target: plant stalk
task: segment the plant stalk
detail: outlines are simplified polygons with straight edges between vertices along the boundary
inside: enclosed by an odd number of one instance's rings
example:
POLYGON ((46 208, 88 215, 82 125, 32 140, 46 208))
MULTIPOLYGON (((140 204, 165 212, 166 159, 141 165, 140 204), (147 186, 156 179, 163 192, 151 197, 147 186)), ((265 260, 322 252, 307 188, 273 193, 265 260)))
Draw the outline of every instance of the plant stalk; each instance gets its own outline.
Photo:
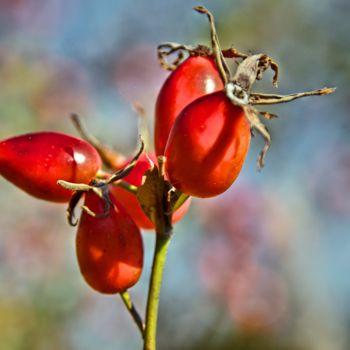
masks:
POLYGON ((151 276, 147 305, 146 316, 146 325, 144 341, 144 350, 156 350, 157 330, 157 326, 159 302, 160 293, 163 275, 164 267, 165 265, 168 247, 171 239, 171 234, 162 232, 156 232, 155 248, 151 276))

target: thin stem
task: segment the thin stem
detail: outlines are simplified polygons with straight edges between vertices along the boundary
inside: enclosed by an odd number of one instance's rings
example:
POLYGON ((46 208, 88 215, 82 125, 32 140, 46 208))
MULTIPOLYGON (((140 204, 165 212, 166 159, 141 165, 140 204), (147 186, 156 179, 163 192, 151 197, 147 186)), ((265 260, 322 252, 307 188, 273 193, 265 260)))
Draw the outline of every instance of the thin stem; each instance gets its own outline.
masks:
POLYGON ((77 114, 71 114, 71 119, 74 126, 83 139, 90 143, 96 149, 99 154, 105 165, 111 169, 118 169, 125 161, 125 157, 119 153, 114 151, 109 147, 103 144, 91 133, 89 131, 80 118, 77 114))
POLYGON ((160 293, 164 267, 165 265, 167 252, 170 241, 171 235, 160 232, 156 232, 155 252, 154 253, 151 277, 148 298, 146 314, 146 324, 145 335, 144 350, 156 350, 157 327, 159 300, 160 293))
POLYGON ((173 212, 175 211, 182 206, 189 197, 189 195, 184 193, 181 193, 179 197, 175 203, 173 207, 173 212))
POLYGON ((123 302, 130 314, 137 326, 140 331, 142 338, 144 338, 145 325, 141 317, 133 303, 130 294, 126 291, 123 292, 119 294, 123 302))

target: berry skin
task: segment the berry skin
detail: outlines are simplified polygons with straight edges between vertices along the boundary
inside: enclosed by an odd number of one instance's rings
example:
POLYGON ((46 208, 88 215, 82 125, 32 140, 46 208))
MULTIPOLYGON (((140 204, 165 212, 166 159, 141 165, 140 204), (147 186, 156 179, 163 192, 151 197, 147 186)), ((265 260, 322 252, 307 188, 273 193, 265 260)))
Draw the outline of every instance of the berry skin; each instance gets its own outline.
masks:
MULTIPOLYGON (((141 274, 143 266, 143 244, 140 230, 125 210, 116 200, 113 196, 109 196, 113 204, 107 216, 103 217, 94 217, 83 211, 81 215, 76 238, 76 250, 78 262, 81 273, 86 281, 92 288, 101 293, 108 294, 113 294, 122 292, 134 285, 138 280, 141 274)), ((85 205, 96 214, 103 214, 105 207, 105 202, 91 191, 85 194, 85 205)))
POLYGON ((101 166, 101 160, 97 152, 90 144, 83 140, 66 134, 54 132, 37 132, 17 136, 0 141, 0 174, 9 181, 29 194, 35 197, 46 200, 56 202, 68 202, 73 192, 63 188, 57 184, 58 179, 76 183, 84 183, 88 184, 94 177, 101 166))
MULTIPOLYGON (((154 225, 150 219, 146 215, 143 211, 138 201, 136 196, 128 191, 118 186, 109 186, 112 193, 124 207, 135 222, 140 228, 149 229, 154 229, 154 225)), ((150 169, 154 166, 154 162, 156 162, 155 156, 151 154, 142 154, 138 160, 133 170, 123 179, 130 184, 137 186, 141 186, 143 177, 146 171, 150 169)), ((179 209, 174 212, 173 217, 173 223, 180 221, 187 212, 190 205, 190 199, 188 199, 179 209)), ((128 164, 128 160, 125 164, 128 164)))
POLYGON ((170 181, 175 187, 187 194, 198 197, 213 197, 227 190, 240 173, 244 161, 249 147, 251 136, 249 124, 241 107, 232 104, 222 90, 200 98, 189 105, 180 113, 172 129, 166 146, 165 155, 167 159, 165 170, 170 181))
POLYGON ((200 97, 215 91, 223 90, 224 86, 214 60, 209 57, 195 56, 191 56, 176 68, 167 79, 161 89, 156 102, 155 123, 155 149, 157 155, 163 155, 170 131, 179 113, 190 103, 200 97))

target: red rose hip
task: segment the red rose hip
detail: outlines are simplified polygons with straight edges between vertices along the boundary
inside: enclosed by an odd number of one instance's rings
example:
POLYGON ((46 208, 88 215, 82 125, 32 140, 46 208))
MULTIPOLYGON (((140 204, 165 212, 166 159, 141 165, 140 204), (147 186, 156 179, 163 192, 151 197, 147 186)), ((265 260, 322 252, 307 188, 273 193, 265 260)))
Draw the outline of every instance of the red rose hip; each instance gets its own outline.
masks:
POLYGON ((37 132, 17 136, 4 140, 0 142, 0 174, 9 181, 29 194, 38 198, 55 202, 68 202, 73 192, 63 188, 57 184, 57 180, 63 180, 75 183, 88 183, 93 179, 97 172, 101 167, 101 159, 97 152, 90 144, 83 140, 66 134, 54 132, 37 132))
MULTIPOLYGON (((103 217, 94 217, 83 211, 81 215, 76 238, 76 250, 78 262, 81 273, 88 284, 97 291, 107 294, 112 294, 122 292, 134 285, 138 280, 141 274, 143 265, 143 244, 140 230, 125 210, 116 200, 113 196, 110 196, 113 205, 110 209, 108 215, 103 217)), ((104 200, 98 197, 94 192, 90 191, 85 194, 85 206, 98 215, 104 213, 105 208, 105 204, 104 200)))
POLYGON ((157 155, 163 155, 169 134, 175 120, 184 107, 201 96, 223 89, 224 86, 214 60, 210 57, 196 56, 191 56, 181 64, 172 72, 163 85, 158 96, 156 104, 155 121, 155 149, 157 155))
POLYGON ((224 92, 216 92, 198 99, 186 107, 177 118, 169 136, 165 152, 167 160, 165 166, 167 175, 171 183, 177 188, 187 194, 198 197, 210 197, 220 194, 228 189, 240 172, 248 150, 251 138, 250 127, 242 108, 233 104, 226 96, 224 92))

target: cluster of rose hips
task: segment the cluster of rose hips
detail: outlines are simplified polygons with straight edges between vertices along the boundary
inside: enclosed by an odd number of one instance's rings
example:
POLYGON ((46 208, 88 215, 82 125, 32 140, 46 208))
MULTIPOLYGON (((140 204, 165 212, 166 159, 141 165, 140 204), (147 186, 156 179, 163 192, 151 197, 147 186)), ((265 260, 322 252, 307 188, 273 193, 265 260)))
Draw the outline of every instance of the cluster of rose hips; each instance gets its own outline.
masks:
POLYGON ((325 88, 320 90, 283 96, 251 92, 252 84, 261 78, 264 71, 270 67, 275 73, 272 83, 277 84, 278 65, 266 54, 246 55, 233 49, 221 50, 216 33, 212 14, 203 7, 195 7, 196 11, 208 15, 211 31, 212 48, 200 45, 195 47, 171 43, 163 44, 158 47, 158 54, 161 64, 172 72, 161 88, 156 104, 155 123, 155 153, 143 153, 143 143, 136 157, 122 162, 120 157, 91 137, 83 129, 77 116, 72 116, 84 139, 56 132, 38 132, 13 137, 0 142, 0 174, 19 188, 38 198, 55 202, 69 202, 67 213, 70 224, 75 225, 74 208, 83 196, 84 201, 79 222, 76 243, 77 258, 82 275, 90 286, 101 293, 121 293, 138 282, 143 266, 143 246, 140 228, 155 229, 157 234, 170 234, 172 223, 182 218, 189 206, 189 197, 213 197, 227 190, 239 174, 248 151, 253 129, 257 129, 265 139, 265 146, 258 159, 258 166, 262 167, 271 138, 259 115, 269 118, 273 117, 271 113, 258 111, 252 106, 287 102, 304 96, 328 94, 334 90, 325 88), (237 67, 233 76, 226 61, 227 57, 236 59, 237 67), (175 62, 169 63, 167 58, 175 54, 175 62))

